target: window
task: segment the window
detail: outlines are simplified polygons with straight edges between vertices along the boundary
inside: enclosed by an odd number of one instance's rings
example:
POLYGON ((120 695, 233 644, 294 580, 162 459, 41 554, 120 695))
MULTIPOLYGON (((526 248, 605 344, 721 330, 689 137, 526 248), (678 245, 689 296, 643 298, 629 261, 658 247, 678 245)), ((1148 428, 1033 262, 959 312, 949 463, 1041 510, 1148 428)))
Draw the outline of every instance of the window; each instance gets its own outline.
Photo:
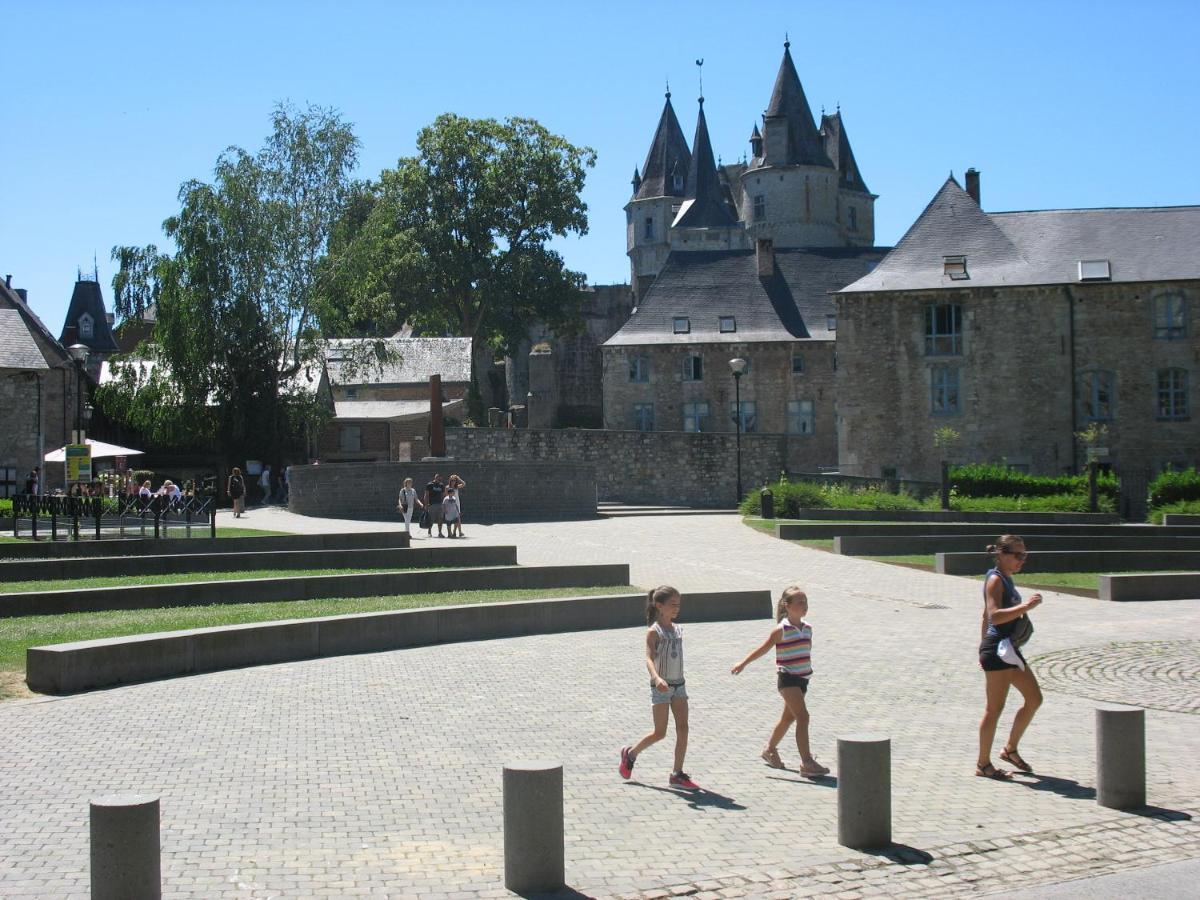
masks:
POLYGON ((944 257, 944 275, 952 280, 969 280, 969 275, 967 269, 967 259, 965 255, 950 255, 944 257))
POLYGON ((653 404, 633 404, 633 417, 635 430, 645 432, 654 430, 654 409, 653 404))
POLYGON ((345 400, 357 400, 357 387, 346 387, 344 390, 345 400))
POLYGON ((960 304, 927 305, 925 312, 925 356, 959 355, 962 353, 962 312, 960 304))
POLYGON ((762 221, 766 218, 765 203, 765 195, 759 194, 754 196, 753 201, 753 221, 762 221))
POLYGON ((646 217, 644 221, 644 226, 643 235, 644 239, 654 239, 654 221, 652 217, 646 217))
POLYGON ((799 375, 804 374, 805 369, 804 358, 802 354, 793 354, 792 356, 791 371, 793 375, 799 375))
POLYGON ((743 401, 741 404, 740 417, 737 402, 730 403, 731 420, 736 423, 740 420, 742 433, 756 433, 757 429, 756 410, 756 403, 753 401, 743 401))
POLYGON ((688 432, 702 432, 710 430, 709 421, 710 411, 708 401, 699 401, 695 402, 688 402, 683 404, 683 431, 688 432))
POLYGON ((1178 340, 1186 338, 1185 305, 1185 299, 1182 294, 1174 293, 1154 297, 1154 339, 1169 340, 1178 340))
POLYGON ((353 453, 360 452, 362 448, 362 443, 361 426, 355 425, 343 425, 340 430, 339 441, 340 451, 348 453, 353 453))
POLYGON ((650 362, 648 357, 636 356, 629 359, 629 378, 630 382, 646 383, 650 381, 650 362))
POLYGON ((91 316, 85 313, 78 319, 78 335, 81 339, 85 338, 90 339, 93 337, 93 320, 91 316))
POLYGON ((848 207, 849 225, 850 230, 854 231, 858 231, 857 215, 857 211, 855 207, 848 207))
POLYGON ((959 382, 959 369, 946 366, 936 366, 931 369, 931 413, 936 416, 947 416, 960 414, 959 382))
POLYGON ((1113 421, 1114 373, 1106 371, 1094 371, 1083 374, 1083 399, 1085 420, 1091 422, 1104 422, 1113 421))
POLYGON ((690 333, 690 319, 687 317, 673 317, 673 333, 678 334, 685 334, 690 333))
POLYGON ((1182 369, 1166 369, 1158 371, 1157 380, 1157 393, 1158 407, 1157 418, 1163 420, 1185 420, 1189 418, 1188 401, 1188 372, 1182 369))
POLYGON ((1079 281, 1104 281, 1111 280, 1111 269, 1109 260, 1105 259, 1098 260, 1080 260, 1078 264, 1079 270, 1079 281))
POLYGON ((703 380, 703 362, 702 357, 698 354, 688 354, 683 361, 683 380, 686 382, 697 382, 703 380))
POLYGON ((672 183, 674 191, 679 192, 683 190, 684 186, 684 177, 680 174, 677 173, 673 175, 672 183))
POLYGON ((737 331, 735 317, 731 316, 721 316, 719 319, 719 332, 724 333, 732 333, 737 331))
POLYGON ((836 315, 830 314, 826 314, 827 331, 836 331, 837 324, 836 315))
POLYGON ((792 400, 787 403, 788 432, 793 434, 810 435, 814 433, 814 405, 812 400, 792 400))

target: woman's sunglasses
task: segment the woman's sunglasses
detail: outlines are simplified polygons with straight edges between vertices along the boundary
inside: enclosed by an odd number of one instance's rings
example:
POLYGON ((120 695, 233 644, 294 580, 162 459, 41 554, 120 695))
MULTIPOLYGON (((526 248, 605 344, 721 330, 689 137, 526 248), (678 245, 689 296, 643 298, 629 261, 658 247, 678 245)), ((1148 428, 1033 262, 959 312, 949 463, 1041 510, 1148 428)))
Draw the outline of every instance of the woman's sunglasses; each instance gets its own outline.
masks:
POLYGON ((1005 554, 1011 555, 1022 561, 1026 560, 1028 555, 1027 551, 1015 551, 1007 549, 1003 549, 1001 552, 1005 554))

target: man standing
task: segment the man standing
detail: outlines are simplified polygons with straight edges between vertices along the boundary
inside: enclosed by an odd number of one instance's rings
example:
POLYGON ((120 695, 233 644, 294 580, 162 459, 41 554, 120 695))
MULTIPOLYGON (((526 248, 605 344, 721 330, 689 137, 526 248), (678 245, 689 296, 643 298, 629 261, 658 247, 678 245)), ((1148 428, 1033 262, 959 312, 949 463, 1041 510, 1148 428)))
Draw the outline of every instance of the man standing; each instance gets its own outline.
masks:
POLYGON ((445 491, 445 486, 442 481, 440 474, 435 474, 432 480, 425 486, 424 505, 430 517, 430 529, 436 524, 439 537, 443 537, 443 527, 444 517, 442 505, 445 491))
POLYGON ((28 473, 25 483, 25 493, 36 497, 39 493, 40 485, 40 467, 36 466, 28 473))
POLYGON ((271 500, 271 469, 269 465, 264 464, 260 475, 259 484, 263 494, 263 498, 262 502, 267 505, 271 500))

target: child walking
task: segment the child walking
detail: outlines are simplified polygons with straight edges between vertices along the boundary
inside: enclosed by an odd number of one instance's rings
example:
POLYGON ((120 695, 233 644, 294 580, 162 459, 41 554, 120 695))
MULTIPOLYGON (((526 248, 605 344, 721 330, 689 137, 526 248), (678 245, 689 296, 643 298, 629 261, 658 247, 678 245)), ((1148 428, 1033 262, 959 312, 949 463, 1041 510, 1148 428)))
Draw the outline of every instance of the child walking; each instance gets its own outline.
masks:
POLYGON ((751 662, 762 656, 774 646, 776 654, 777 688, 784 702, 784 707, 779 721, 774 728, 760 757, 772 768, 785 768, 776 747, 794 722, 796 743, 801 759, 801 774, 810 778, 827 774, 831 771, 818 763, 811 753, 809 741, 809 714, 804 700, 812 673, 811 658, 812 626, 803 619, 808 610, 808 596, 797 586, 791 586, 783 592, 776 608, 777 624, 762 644, 731 669, 732 674, 737 675, 751 662))
POLYGON ((640 739, 635 745, 623 747, 620 752, 619 774, 628 780, 638 757, 643 749, 665 738, 669 713, 675 717, 676 733, 673 768, 668 780, 669 785, 687 790, 698 790, 699 786, 682 770, 688 739, 688 703, 683 668, 683 630, 674 622, 681 608, 681 596, 675 588, 663 585, 649 592, 647 610, 646 665, 650 678, 653 730, 640 739))

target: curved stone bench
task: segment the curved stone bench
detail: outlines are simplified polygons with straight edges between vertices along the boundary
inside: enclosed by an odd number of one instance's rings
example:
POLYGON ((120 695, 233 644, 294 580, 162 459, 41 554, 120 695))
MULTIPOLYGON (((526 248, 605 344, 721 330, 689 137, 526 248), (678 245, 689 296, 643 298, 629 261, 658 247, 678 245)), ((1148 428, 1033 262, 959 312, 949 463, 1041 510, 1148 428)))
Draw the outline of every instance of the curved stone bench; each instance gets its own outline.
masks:
MULTIPOLYGON (((641 593, 424 608, 227 626, 103 639, 27 649, 27 685, 34 691, 51 694, 73 693, 101 687, 266 664, 445 643, 589 630, 645 626, 646 594, 641 593)), ((682 623, 763 619, 772 618, 773 607, 769 591, 684 594, 682 623)))
POLYGON ((1099 576, 1099 599, 1109 601, 1146 601, 1200 599, 1200 571, 1176 573, 1153 573, 1099 576))

